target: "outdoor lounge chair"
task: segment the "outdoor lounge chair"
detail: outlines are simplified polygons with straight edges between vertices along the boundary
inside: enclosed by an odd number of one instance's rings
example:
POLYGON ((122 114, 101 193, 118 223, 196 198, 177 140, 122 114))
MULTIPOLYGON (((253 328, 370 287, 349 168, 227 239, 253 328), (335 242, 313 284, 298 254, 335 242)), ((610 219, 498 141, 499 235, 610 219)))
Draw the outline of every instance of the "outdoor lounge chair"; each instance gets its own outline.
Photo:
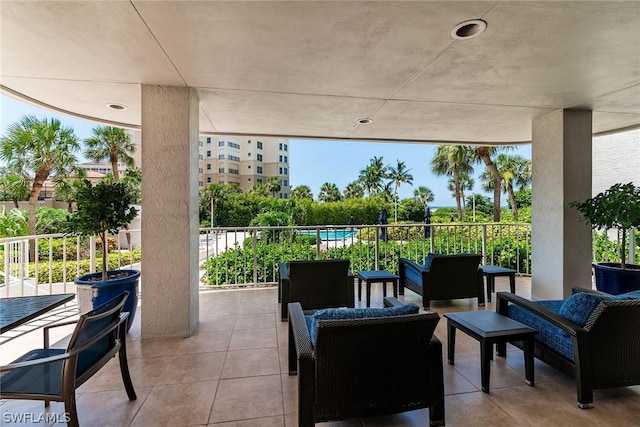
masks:
POLYGON ((8 365, 0 367, 0 399, 43 400, 47 407, 51 401, 64 401, 65 415, 68 426, 75 427, 79 426, 75 400, 75 390, 85 382, 118 353, 122 378, 129 400, 136 400, 136 394, 129 374, 126 353, 126 323, 129 313, 121 311, 128 296, 128 292, 106 302, 102 305, 80 317, 66 349, 49 347, 49 328, 76 323, 75 321, 61 323, 44 327, 44 348, 30 351, 8 365))
POLYGON ((288 264, 279 263, 279 286, 278 293, 281 304, 281 318, 284 322, 287 318, 287 304, 291 302, 299 302, 305 310, 336 307, 355 307, 354 292, 354 277, 349 268, 349 260, 332 259, 328 260, 293 261, 288 264))
MULTIPOLYGON (((640 291, 614 296, 589 289, 573 288, 573 295, 566 300, 538 301, 534 302, 508 292, 498 292, 496 310, 500 313, 536 329, 540 332, 535 336, 535 357, 576 379, 578 407, 585 409, 593 407, 593 390, 597 389, 640 385, 640 291)), ((520 342, 515 342, 515 346, 521 346, 520 342)))
POLYGON ((431 300, 446 300, 477 297, 479 306, 483 306, 485 302, 482 273, 479 267, 482 258, 481 254, 461 254, 451 255, 429 254, 424 265, 420 265, 415 262, 405 258, 399 258, 399 289, 402 294, 405 287, 422 296, 424 309, 429 309, 431 300))
POLYGON ((439 320, 438 313, 414 314, 403 314, 410 312, 417 313, 419 309, 415 304, 404 305, 394 297, 384 298, 386 308, 345 309, 321 310, 310 316, 305 316, 299 303, 289 303, 289 375, 298 375, 298 426, 308 427, 320 422, 385 415, 425 408, 429 408, 430 425, 445 425, 442 345, 433 333, 439 320), (318 320, 313 328, 311 318, 315 316, 332 318, 336 315, 350 316, 355 314, 361 314, 375 317, 318 320))

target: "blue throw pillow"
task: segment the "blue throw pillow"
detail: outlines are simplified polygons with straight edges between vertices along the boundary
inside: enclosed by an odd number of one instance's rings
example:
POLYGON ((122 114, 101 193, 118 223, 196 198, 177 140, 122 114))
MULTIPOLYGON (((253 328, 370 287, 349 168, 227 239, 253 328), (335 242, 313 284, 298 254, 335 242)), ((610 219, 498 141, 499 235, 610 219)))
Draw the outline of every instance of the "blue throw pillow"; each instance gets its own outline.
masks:
POLYGON ((383 308, 359 308, 337 309, 325 309, 316 311, 313 315, 308 316, 307 325, 309 329, 311 340, 314 345, 317 331, 317 322, 325 320, 339 320, 367 318, 398 316, 414 314, 418 314, 420 308, 415 304, 412 303, 403 305, 383 308))
POLYGON ((599 295, 587 292, 579 292, 572 295, 565 300, 560 309, 558 314, 572 321, 580 326, 584 326, 592 313, 601 301, 615 299, 611 296, 599 295))
POLYGON ((615 299, 629 300, 630 299, 640 299, 640 290, 636 290, 621 294, 617 295, 616 294, 615 299))

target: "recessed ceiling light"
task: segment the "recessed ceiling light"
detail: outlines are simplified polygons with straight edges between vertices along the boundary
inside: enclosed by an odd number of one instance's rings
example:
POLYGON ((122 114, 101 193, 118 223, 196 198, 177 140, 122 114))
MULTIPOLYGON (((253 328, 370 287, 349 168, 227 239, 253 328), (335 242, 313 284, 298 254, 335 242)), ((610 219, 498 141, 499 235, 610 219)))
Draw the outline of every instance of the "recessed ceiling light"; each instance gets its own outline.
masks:
POLYGON ((373 119, 369 118, 360 118, 355 121, 359 124, 363 124, 364 125, 369 124, 373 122, 373 119))
POLYGON ((487 27, 487 22, 483 20, 479 19, 474 19, 472 20, 465 21, 455 26, 451 31, 451 37, 458 40, 464 40, 475 37, 483 32, 487 27))
POLYGON ((107 106, 112 109, 119 110, 125 110, 128 108, 124 105, 115 103, 108 103, 107 106))

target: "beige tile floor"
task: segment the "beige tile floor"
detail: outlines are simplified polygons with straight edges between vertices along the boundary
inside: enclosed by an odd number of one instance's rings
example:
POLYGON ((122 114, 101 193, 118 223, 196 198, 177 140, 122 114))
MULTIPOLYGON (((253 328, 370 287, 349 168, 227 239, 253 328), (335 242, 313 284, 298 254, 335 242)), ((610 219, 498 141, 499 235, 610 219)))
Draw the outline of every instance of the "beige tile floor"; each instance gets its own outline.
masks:
MULTIPOLYGON (((128 402, 120 377, 118 363, 115 359, 77 391, 79 416, 82 426, 223 426, 228 427, 297 426, 297 377, 287 375, 287 323, 279 322, 275 288, 205 292, 200 294, 200 323, 193 337, 184 339, 140 340, 139 316, 128 337, 129 363, 138 399, 128 402)), ((506 359, 495 357, 491 367, 491 395, 480 392, 479 343, 459 332, 456 345, 456 366, 445 364, 446 426, 640 426, 640 386, 595 391, 595 409, 583 410, 576 408, 575 381, 536 360, 536 387, 525 386, 522 353, 511 346, 506 359)), ((338 426, 428 426, 428 409, 390 416, 326 424, 338 426)), ((28 424, 9 423, 8 413, 43 414, 42 402, 26 401, 1 401, 1 425, 52 425, 52 423, 28 424)), ((478 309, 475 299, 433 303, 431 308, 440 313, 478 309)), ((517 278, 517 293, 530 297, 530 283, 528 278, 517 278)), ((373 285, 372 305, 382 304, 381 285, 373 285)), ((446 344, 446 322, 443 317, 436 331, 437 336, 446 344)), ((508 284, 504 278, 496 278, 496 290, 508 290, 508 284)), ((419 297, 409 291, 402 299, 420 304, 419 297)), ((52 403, 49 413, 63 413, 62 404, 52 403)), ((41 339, 41 331, 30 341, 35 348, 41 339)), ((485 309, 495 309, 490 302, 485 309)))

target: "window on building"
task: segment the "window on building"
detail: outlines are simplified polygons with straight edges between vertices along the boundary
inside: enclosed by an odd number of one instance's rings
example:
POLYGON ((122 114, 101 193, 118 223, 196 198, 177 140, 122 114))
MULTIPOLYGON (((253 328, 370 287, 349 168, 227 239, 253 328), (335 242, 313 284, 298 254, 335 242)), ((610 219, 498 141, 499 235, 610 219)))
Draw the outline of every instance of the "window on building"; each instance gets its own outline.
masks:
POLYGON ((279 174, 282 175, 283 173, 283 169, 281 166, 279 169, 279 174))
POLYGON ((211 142, 211 137, 207 137, 207 144, 210 144, 211 142))
POLYGON ((259 141, 257 141, 257 147, 258 149, 262 149, 263 147, 263 143, 259 141))
POLYGON ((288 175, 288 168, 284 168, 283 171, 284 169, 284 175, 288 175))
POLYGON ((201 181, 199 181, 199 187, 203 187, 204 185, 205 184, 201 181))
POLYGON ((283 157, 281 154, 279 157, 279 162, 283 162, 283 157))
POLYGON ((248 165, 248 169, 251 169, 253 167, 250 165, 248 165))
POLYGON ((211 165, 209 162, 206 166, 207 171, 208 170, 211 170, 211 165))
POLYGON ((247 155, 248 157, 252 157, 250 156, 252 155, 250 151, 247 155))
POLYGON ((203 142, 201 141, 199 141, 199 146, 203 147, 201 146, 203 146, 203 142))
POLYGON ((199 173, 203 173, 203 169, 201 168, 199 168, 199 173))
POLYGON ((218 157, 219 160, 224 160, 225 156, 224 154, 219 154, 218 157))
POLYGON ((251 140, 248 140, 248 144, 251 144, 251 140))
POLYGON ((263 158, 262 154, 257 154, 257 161, 262 161, 263 159, 263 158))
POLYGON ((225 170, 224 167, 220 167, 218 171, 220 174, 223 174, 225 170))
POLYGON ((253 180, 250 178, 248 178, 247 181, 250 182, 253 180))
POLYGON ((279 143, 279 150, 283 150, 283 144, 281 143, 279 143))
POLYGON ((239 149, 240 149, 240 145, 236 143, 230 142, 232 141, 227 141, 227 146, 232 148, 239 149))
POLYGON ((258 174, 262 174, 263 172, 263 168, 260 166, 257 167, 257 172, 258 174))
POLYGON ((286 156, 284 156, 284 163, 288 163, 288 157, 286 156))
POLYGON ((283 187, 288 187, 288 180, 283 180, 283 187))
POLYGON ((207 158, 208 157, 211 157, 211 152, 209 149, 206 153, 207 158))
POLYGON ((218 146, 221 147, 219 146, 224 146, 224 140, 223 142, 222 140, 218 142, 218 146))
POLYGON ((201 154, 199 154, 199 159, 202 160, 203 159, 203 155, 201 154))
POLYGON ((256 181, 258 183, 263 183, 263 179, 259 178, 257 178, 256 181))
POLYGON ((284 144, 284 151, 288 151, 288 147, 287 144, 284 144))
POLYGON ((207 183, 211 183, 211 177, 207 177, 207 183))

